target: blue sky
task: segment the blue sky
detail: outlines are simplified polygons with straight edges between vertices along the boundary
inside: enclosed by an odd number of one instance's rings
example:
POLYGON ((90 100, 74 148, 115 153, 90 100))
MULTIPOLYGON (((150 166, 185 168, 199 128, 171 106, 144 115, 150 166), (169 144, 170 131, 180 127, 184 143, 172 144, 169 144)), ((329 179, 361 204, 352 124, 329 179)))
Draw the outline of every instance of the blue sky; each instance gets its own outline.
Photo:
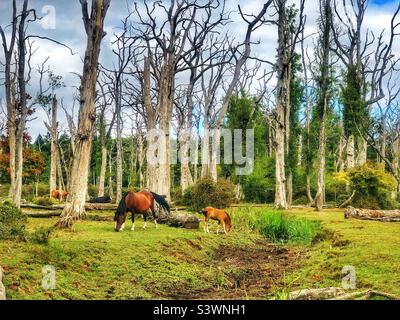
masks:
MULTIPOLYGON (((79 85, 79 80, 75 73, 81 73, 82 67, 82 60, 86 43, 86 38, 82 22, 79 0, 30 0, 30 5, 35 8, 40 15, 47 15, 47 5, 55 9, 55 28, 45 28, 42 21, 30 25, 30 33, 47 36, 58 40, 70 46, 76 54, 72 56, 68 50, 47 41, 37 40, 38 50, 33 60, 33 66, 40 64, 45 58, 50 57, 49 64, 55 73, 62 76, 67 86, 57 91, 58 97, 62 97, 67 108, 71 108, 73 87, 79 85)), ((102 64, 111 65, 113 60, 110 43, 114 32, 120 21, 126 14, 125 0, 112 0, 105 24, 107 35, 103 42, 100 60, 102 64)), ((389 26, 391 16, 400 0, 371 0, 365 20, 366 27, 377 32, 389 26)), ((274 27, 267 26, 257 30, 254 34, 254 40, 260 40, 261 44, 252 50, 261 58, 273 61, 276 53, 276 31, 274 27)), ((226 0, 227 6, 232 10, 237 11, 237 3, 241 4, 244 12, 258 12, 264 2, 260 0, 226 0)), ((318 0, 306 0, 307 5, 306 12, 308 18, 306 32, 311 34, 316 31, 316 22, 318 10, 318 0)), ((44 111, 38 109, 35 121, 28 123, 31 134, 35 136, 39 133, 47 133, 42 121, 46 118, 44 111)), ((0 0, 0 22, 3 27, 10 21, 11 7, 11 0, 0 0)), ((229 26, 230 33, 240 40, 243 36, 244 29, 236 11, 232 14, 233 21, 229 26)), ((33 96, 37 90, 37 79, 35 74, 28 89, 33 96)), ((66 128, 63 112, 61 110, 59 115, 61 127, 66 128)), ((4 103, 4 87, 0 86, 0 98, 4 103)), ((313 44, 310 38, 307 45, 311 48, 313 44)), ((3 53, 0 49, 0 61, 3 57, 3 53)), ((400 45, 397 45, 398 52, 400 56, 400 45)), ((297 3, 299 0, 289 0, 297 3)), ((18 0, 19 6, 22 0, 18 0)))

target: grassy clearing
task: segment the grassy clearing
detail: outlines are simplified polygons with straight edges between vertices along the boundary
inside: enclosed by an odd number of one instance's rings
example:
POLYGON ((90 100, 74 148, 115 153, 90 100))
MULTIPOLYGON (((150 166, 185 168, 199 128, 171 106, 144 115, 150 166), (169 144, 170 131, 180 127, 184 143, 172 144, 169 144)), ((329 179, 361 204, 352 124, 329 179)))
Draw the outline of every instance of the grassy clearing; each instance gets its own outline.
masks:
POLYGON ((320 221, 323 228, 332 235, 327 240, 321 241, 310 247, 303 267, 290 275, 290 281, 294 286, 302 288, 336 286, 341 286, 342 270, 343 266, 355 266, 357 289, 374 289, 394 294, 400 297, 400 223, 386 223, 374 221, 350 220, 344 219, 342 210, 327 210, 321 213, 304 209, 302 210, 292 210, 287 214, 292 214, 297 216, 320 221))
MULTIPOLYGON (((235 265, 228 265, 216 256, 219 248, 237 248, 251 246, 257 241, 261 241, 261 237, 255 234, 246 234, 234 233, 228 237, 221 235, 204 235, 203 231, 178 229, 162 225, 156 230, 152 224, 147 230, 138 229, 134 232, 126 231, 119 233, 113 232, 113 222, 84 221, 76 223, 73 230, 69 231, 56 230, 52 235, 47 245, 23 242, 0 241, 0 264, 5 270, 4 282, 10 299, 141 299, 164 298, 199 298, 217 289, 230 291, 233 278, 242 276, 246 271, 235 265), (42 268, 45 264, 55 266, 57 274, 57 290, 46 292, 41 288, 42 268)), ((42 228, 47 228, 55 223, 56 219, 29 219, 28 229, 29 233, 42 228)), ((245 292, 238 292, 236 296, 245 298, 245 292)), ((262 296, 258 298, 266 298, 266 292, 262 296)))
MULTIPOLYGON (((325 233, 304 232, 319 240, 312 243, 293 241, 283 244, 272 244, 256 231, 259 225, 258 220, 269 210, 265 208, 242 207, 229 210, 234 224, 233 232, 228 235, 204 234, 201 226, 199 230, 177 229, 162 225, 157 230, 150 223, 148 230, 138 229, 134 232, 128 231, 131 223, 127 223, 127 230, 121 233, 114 232, 112 222, 88 220, 76 223, 72 231, 54 230, 47 244, 6 241, 0 241, 0 264, 5 270, 4 282, 10 299, 132 299, 209 298, 244 299, 276 297, 284 298, 289 290, 333 286, 341 286, 341 271, 343 266, 350 265, 356 267, 358 288, 363 289, 371 288, 400 295, 400 224, 353 220, 345 220, 341 210, 328 210, 322 213, 306 210, 294 210, 286 212, 272 224, 279 226, 285 221, 300 221, 314 225, 314 221, 319 221, 325 233), (57 269, 57 290, 45 292, 41 287, 42 267, 49 264, 57 269)), ((37 234, 38 242, 43 242, 41 232, 55 223, 56 219, 28 219, 28 231, 32 234, 37 234)), ((89 215, 112 215, 112 212, 89 212, 89 215)), ((310 230, 307 226, 295 226, 300 230, 310 230)), ((215 225, 211 225, 211 231, 215 231, 215 225)))

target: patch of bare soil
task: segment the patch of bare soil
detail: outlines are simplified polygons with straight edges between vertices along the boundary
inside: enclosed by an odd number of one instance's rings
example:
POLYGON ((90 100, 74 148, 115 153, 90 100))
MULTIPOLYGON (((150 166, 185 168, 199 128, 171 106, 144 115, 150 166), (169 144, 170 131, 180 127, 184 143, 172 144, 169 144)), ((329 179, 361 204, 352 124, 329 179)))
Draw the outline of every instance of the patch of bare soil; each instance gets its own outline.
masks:
POLYGON ((211 267, 216 270, 214 280, 210 279, 214 284, 214 286, 206 290, 193 291, 182 288, 176 288, 164 297, 175 299, 239 299, 265 299, 272 293, 280 288, 285 287, 284 274, 293 270, 299 267, 302 259, 305 255, 305 252, 282 246, 272 244, 266 241, 260 241, 255 244, 244 246, 221 245, 213 257, 213 264, 211 267))

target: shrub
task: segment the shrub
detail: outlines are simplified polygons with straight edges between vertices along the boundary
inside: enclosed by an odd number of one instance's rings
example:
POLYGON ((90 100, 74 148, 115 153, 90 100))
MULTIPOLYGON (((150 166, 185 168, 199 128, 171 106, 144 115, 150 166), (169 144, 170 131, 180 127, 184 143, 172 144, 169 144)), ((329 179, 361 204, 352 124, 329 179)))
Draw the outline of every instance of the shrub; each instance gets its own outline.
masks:
POLYGON ((32 202, 35 204, 43 206, 52 206, 52 205, 57 203, 57 200, 49 197, 48 196, 45 196, 41 197, 37 197, 32 199, 32 202))
POLYGON ((229 207, 234 200, 235 192, 235 185, 230 181, 226 179, 220 178, 218 182, 214 182, 211 178, 202 178, 192 187, 188 188, 185 192, 183 198, 183 203, 188 206, 192 210, 197 211, 206 206, 211 206, 221 208, 229 207))
POLYGON ((35 197, 36 193, 36 187, 37 189, 37 195, 40 196, 44 196, 49 195, 49 185, 45 183, 38 183, 37 187, 36 184, 37 183, 32 183, 28 184, 24 184, 22 187, 22 197, 25 199, 27 199, 35 197))
POLYGON ((352 189, 356 191, 352 203, 353 206, 361 208, 376 209, 395 209, 398 205, 395 200, 391 199, 391 193, 396 187, 396 181, 394 177, 386 172, 381 164, 376 164, 368 163, 352 169, 348 173, 352 189))
POLYGON ((50 236, 54 229, 52 228, 54 227, 49 228, 41 227, 40 228, 36 230, 32 233, 29 236, 29 241, 39 244, 48 244, 50 236))
POLYGON ((245 201, 249 202, 260 203, 271 203, 274 201, 275 191, 275 187, 274 168, 275 170, 274 158, 267 158, 263 157, 266 159, 257 159, 254 164, 254 170, 249 176, 244 176, 241 182, 242 187, 244 195, 245 201))
POLYGON ((171 191, 171 198, 175 205, 180 205, 184 203, 183 198, 182 190, 181 186, 176 186, 178 187, 174 187, 171 191))
POLYGON ((5 240, 26 240, 26 233, 25 228, 27 220, 27 216, 20 210, 13 205, 9 204, 4 204, 0 204, 0 239, 5 240))
POLYGON ((308 205, 310 202, 308 198, 308 197, 303 195, 303 196, 300 197, 295 199, 292 204, 295 205, 308 205))

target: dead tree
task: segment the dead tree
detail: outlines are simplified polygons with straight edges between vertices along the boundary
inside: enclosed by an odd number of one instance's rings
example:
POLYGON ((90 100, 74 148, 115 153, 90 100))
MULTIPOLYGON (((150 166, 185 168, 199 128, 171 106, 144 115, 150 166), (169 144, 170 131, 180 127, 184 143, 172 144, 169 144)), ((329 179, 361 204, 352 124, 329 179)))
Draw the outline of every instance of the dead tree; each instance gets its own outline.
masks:
POLYGON ((289 136, 290 124, 288 121, 288 114, 290 114, 290 88, 291 66, 295 51, 296 46, 305 24, 304 9, 304 0, 300 0, 298 19, 298 23, 294 24, 293 9, 289 9, 287 5, 287 0, 274 0, 274 6, 278 17, 276 22, 278 29, 278 40, 277 59, 275 68, 277 73, 276 104, 276 111, 275 118, 276 122, 275 135, 275 180, 275 207, 280 208, 287 208, 288 204, 286 194, 287 189, 286 185, 285 162, 285 155, 288 151, 287 140, 289 136))
MULTIPOLYGON (((385 77, 390 67, 393 43, 399 34, 397 30, 400 24, 395 22, 400 10, 400 3, 398 6, 391 20, 391 26, 389 40, 385 42, 385 34, 384 30, 377 35, 372 31, 368 30, 364 31, 364 19, 368 4, 368 0, 363 0, 353 1, 343 0, 341 11, 337 0, 333 3, 335 22, 332 26, 332 31, 334 43, 331 48, 345 66, 349 80, 355 83, 355 88, 358 92, 358 100, 362 102, 362 106, 366 114, 365 119, 348 119, 353 123, 352 128, 345 124, 347 147, 347 167, 353 167, 356 163, 360 165, 365 163, 367 159, 367 142, 364 135, 359 133, 356 127, 357 123, 364 122, 365 127, 372 106, 381 100, 385 95, 383 83, 385 77)), ((354 112, 354 106, 349 105, 344 107, 350 108, 349 113, 354 112)))
POLYGON ((91 13, 88 12, 88 4, 86 0, 80 0, 82 11, 84 25, 87 36, 87 44, 85 54, 83 70, 81 78, 79 120, 77 128, 73 161, 71 172, 70 191, 68 198, 61 217, 57 224, 60 227, 71 227, 74 221, 82 218, 85 213, 85 203, 87 191, 89 165, 93 131, 96 119, 95 110, 95 99, 98 62, 101 42, 105 34, 103 30, 103 26, 105 17, 110 4, 110 0, 92 0, 91 13))
MULTIPOLYGON (((98 187, 98 197, 104 196, 105 192, 105 182, 107 166, 107 143, 110 138, 112 130, 113 130, 116 117, 116 113, 115 110, 111 110, 112 114, 109 124, 106 123, 107 112, 109 107, 112 103, 112 99, 109 94, 108 90, 106 90, 107 84, 107 80, 104 76, 102 81, 98 81, 99 83, 98 88, 99 86, 98 118, 99 133, 101 146, 101 166, 98 187)), ((99 73, 102 74, 102 72, 99 73)))
POLYGON ((136 4, 136 12, 140 23, 139 36, 149 49, 148 58, 157 87, 157 101, 156 106, 159 128, 162 135, 159 138, 163 147, 161 160, 157 168, 157 179, 154 190, 159 193, 170 197, 170 180, 171 176, 170 167, 171 158, 170 149, 170 131, 173 109, 173 104, 176 76, 181 72, 188 69, 186 65, 192 56, 192 52, 197 50, 196 46, 190 45, 190 39, 201 39, 203 34, 209 32, 217 26, 211 18, 221 7, 224 13, 224 7, 219 0, 209 0, 202 3, 192 0, 183 0, 181 1, 173 1, 167 6, 160 2, 154 2, 151 6, 146 0, 141 8, 136 4), (156 9, 160 11, 160 15, 155 16, 156 9))
POLYGON ((9 172, 10 170, 10 183, 9 196, 11 197, 14 191, 15 185, 15 155, 16 139, 15 135, 16 119, 15 96, 16 95, 15 90, 15 74, 13 75, 11 70, 12 66, 12 60, 15 47, 17 32, 17 25, 18 21, 17 17, 16 0, 13 0, 12 5, 12 9, 11 33, 9 42, 8 44, 4 29, 0 25, 0 34, 2 38, 2 42, 5 60, 5 89, 7 112, 7 118, 8 138, 10 153, 9 172))
POLYGON ((326 121, 328 109, 330 107, 331 93, 331 65, 330 56, 331 34, 332 15, 331 10, 331 0, 320 0, 319 4, 320 8, 320 33, 318 46, 320 49, 316 49, 319 62, 319 72, 317 84, 318 88, 318 99, 317 112, 319 119, 318 150, 317 161, 317 192, 315 198, 316 211, 322 211, 324 203, 325 175, 326 133, 326 121))

